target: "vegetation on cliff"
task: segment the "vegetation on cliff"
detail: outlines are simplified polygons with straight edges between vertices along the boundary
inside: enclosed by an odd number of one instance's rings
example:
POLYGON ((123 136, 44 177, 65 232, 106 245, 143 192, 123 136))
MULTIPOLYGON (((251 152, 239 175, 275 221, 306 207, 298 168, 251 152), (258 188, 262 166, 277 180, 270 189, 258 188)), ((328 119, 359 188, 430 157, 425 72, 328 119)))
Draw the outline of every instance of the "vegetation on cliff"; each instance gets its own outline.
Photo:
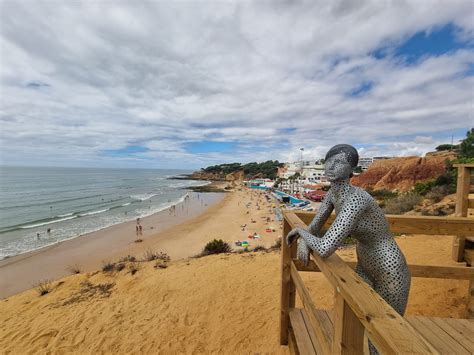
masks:
POLYGON ((277 168, 283 166, 283 163, 281 163, 276 160, 274 161, 270 160, 265 162, 260 163, 254 162, 248 163, 243 165, 239 163, 221 164, 207 167, 201 170, 206 173, 210 173, 214 174, 225 175, 239 171, 243 171, 246 177, 250 178, 258 176, 265 178, 275 179, 277 174, 277 168))

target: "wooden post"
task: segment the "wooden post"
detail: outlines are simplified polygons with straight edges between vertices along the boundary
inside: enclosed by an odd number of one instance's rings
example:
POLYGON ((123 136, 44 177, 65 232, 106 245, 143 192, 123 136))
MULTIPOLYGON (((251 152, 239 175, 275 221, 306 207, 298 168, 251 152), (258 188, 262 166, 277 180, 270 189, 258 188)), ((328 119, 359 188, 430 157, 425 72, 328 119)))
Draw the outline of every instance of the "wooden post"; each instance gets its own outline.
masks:
POLYGON ((280 325, 280 345, 288 345, 289 312, 290 305, 294 307, 295 297, 295 287, 290 275, 291 259, 291 250, 287 244, 286 239, 286 235, 292 230, 284 215, 283 222, 283 233, 281 243, 281 271, 282 275, 281 280, 281 302, 280 325))
POLYGON ((337 354, 363 354, 364 338, 364 327, 346 302, 341 294, 336 290, 335 294, 336 296, 334 310, 334 334, 333 349, 332 353, 337 354))
MULTIPOLYGON (((457 165, 458 171, 457 185, 456 202, 456 208, 455 213, 456 217, 467 217, 468 204, 468 200, 470 180, 470 173, 469 168, 461 164, 457 165)), ((454 236, 453 242, 452 255, 453 260, 461 263, 464 259, 465 236, 454 236)))
POLYGON ((474 319, 474 279, 471 279, 469 285, 468 291, 467 310, 466 318, 470 319, 474 319))

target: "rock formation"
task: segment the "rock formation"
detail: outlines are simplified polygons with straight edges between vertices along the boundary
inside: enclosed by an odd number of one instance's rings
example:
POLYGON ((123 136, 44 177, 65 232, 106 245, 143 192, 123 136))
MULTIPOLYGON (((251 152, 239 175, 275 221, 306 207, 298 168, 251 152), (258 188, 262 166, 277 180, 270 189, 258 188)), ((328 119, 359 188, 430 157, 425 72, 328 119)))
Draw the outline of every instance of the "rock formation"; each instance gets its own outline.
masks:
POLYGON ((359 186, 365 189, 380 190, 386 189, 392 191, 404 192, 408 191, 418 182, 424 182, 435 178, 443 174, 446 168, 446 160, 451 160, 456 158, 456 153, 447 151, 429 153, 424 157, 402 157, 376 161, 369 167, 367 171, 357 176, 354 176, 351 181, 354 185, 359 186))

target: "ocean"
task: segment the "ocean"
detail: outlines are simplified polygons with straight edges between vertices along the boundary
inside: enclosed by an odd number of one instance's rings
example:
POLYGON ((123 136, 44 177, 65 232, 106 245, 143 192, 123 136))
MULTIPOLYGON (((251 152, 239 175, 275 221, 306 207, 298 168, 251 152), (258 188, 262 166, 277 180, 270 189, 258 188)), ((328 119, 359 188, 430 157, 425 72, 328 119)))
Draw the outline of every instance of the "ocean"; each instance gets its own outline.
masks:
POLYGON ((31 251, 88 233, 116 224, 144 217, 165 209, 183 200, 188 187, 204 185, 208 183, 203 181, 182 180, 170 178, 189 173, 191 171, 175 170, 114 169, 79 168, 0 167, 0 259, 31 251))

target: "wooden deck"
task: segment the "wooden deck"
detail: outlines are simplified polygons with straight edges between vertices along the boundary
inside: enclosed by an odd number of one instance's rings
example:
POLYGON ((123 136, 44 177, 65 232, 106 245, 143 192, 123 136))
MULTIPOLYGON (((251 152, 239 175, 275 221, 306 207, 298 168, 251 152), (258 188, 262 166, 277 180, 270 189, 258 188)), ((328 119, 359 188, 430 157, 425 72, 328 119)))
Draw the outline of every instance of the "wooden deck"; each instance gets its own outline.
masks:
MULTIPOLYGON (((292 352, 304 354, 356 354, 367 353, 367 339, 371 340, 380 353, 401 354, 409 353, 428 354, 474 354, 474 319, 452 319, 412 316, 402 317, 389 305, 354 272, 355 263, 346 263, 336 253, 325 259, 313 253, 309 266, 302 265, 296 258, 296 246, 289 247, 283 237, 282 244, 282 273, 280 343, 289 345, 292 352), (300 276, 299 272, 322 272, 334 288, 335 304, 333 311, 319 310, 314 303, 300 276), (296 293, 300 298, 304 308, 295 308, 296 293)), ((394 232, 403 232, 439 235, 461 235, 474 238, 474 219, 458 218, 395 216, 387 216, 394 232)), ((466 317, 472 316, 473 300, 474 268, 461 266, 409 265, 412 277, 470 280, 466 305, 466 317)), ((314 213, 288 211, 284 213, 283 235, 296 227, 306 228, 314 213)))
MULTIPOLYGON (((474 354, 474 320, 413 316, 404 317, 414 328, 418 332, 441 354, 474 354)), ((324 350, 320 345, 315 335, 315 331, 312 326, 307 313, 304 309, 298 308, 294 308, 290 310, 290 340, 297 344, 289 344, 295 353, 306 354, 324 354, 324 350)), ((328 341, 332 343, 334 330, 332 312, 325 310, 317 310, 318 318, 322 320, 324 327, 322 331, 327 335, 328 341)), ((364 341, 364 353, 368 353, 368 349, 364 341)))

